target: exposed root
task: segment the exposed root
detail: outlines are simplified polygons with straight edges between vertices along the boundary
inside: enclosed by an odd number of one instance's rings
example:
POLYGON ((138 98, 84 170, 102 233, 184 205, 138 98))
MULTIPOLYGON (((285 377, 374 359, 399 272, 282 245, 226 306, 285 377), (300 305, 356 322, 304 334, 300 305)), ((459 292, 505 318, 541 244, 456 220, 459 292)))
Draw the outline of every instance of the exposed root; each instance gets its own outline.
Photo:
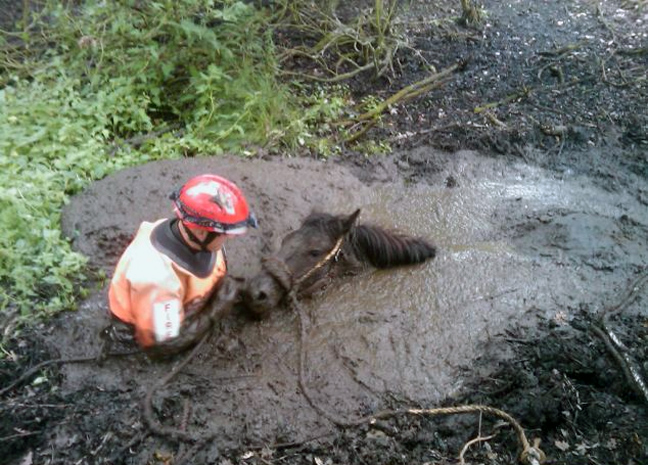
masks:
POLYGON ((648 385, 641 375, 641 369, 628 352, 628 350, 618 337, 609 327, 607 321, 612 314, 619 313, 635 301, 641 288, 648 283, 648 272, 644 271, 628 288, 619 303, 611 307, 606 308, 600 312, 598 320, 590 325, 591 331, 602 340, 607 350, 618 364, 628 382, 637 395, 642 398, 645 403, 648 404, 648 385))
POLYGON ((282 9, 280 20, 284 20, 287 29, 296 32, 303 40, 310 39, 316 43, 311 46, 302 45, 285 51, 280 56, 280 63, 285 63, 294 57, 306 58, 314 62, 324 72, 325 76, 287 72, 285 74, 328 83, 340 82, 353 77, 360 73, 373 69, 377 77, 385 75, 389 71, 393 72, 393 59, 399 49, 408 46, 405 38, 398 33, 394 24, 398 1, 375 0, 373 8, 358 15, 353 24, 344 24, 331 9, 296 7, 282 9))

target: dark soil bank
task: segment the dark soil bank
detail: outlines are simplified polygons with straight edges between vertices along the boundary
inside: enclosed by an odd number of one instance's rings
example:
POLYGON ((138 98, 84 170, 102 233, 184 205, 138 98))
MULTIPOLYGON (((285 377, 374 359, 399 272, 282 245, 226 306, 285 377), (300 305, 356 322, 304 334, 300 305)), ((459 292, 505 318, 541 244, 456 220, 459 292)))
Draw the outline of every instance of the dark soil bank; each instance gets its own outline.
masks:
MULTIPOLYGON (((369 92, 386 97, 429 73, 429 65, 439 70, 460 60, 466 65, 442 87, 396 108, 367 137, 388 138, 396 149, 392 156, 369 156, 351 151, 325 162, 304 158, 237 159, 229 157, 161 162, 118 173, 91 186, 64 210, 64 229, 93 267, 110 272, 139 222, 169 215, 166 193, 191 175, 206 171, 222 173, 245 187, 262 228, 230 245, 232 273, 245 278, 257 271, 260 256, 273 252, 279 240, 313 208, 344 214, 362 206, 365 219, 432 238, 440 252, 432 264, 389 272, 368 271, 338 284, 301 306, 309 316, 307 339, 301 342, 297 316, 283 308, 261 321, 234 313, 183 371, 153 396, 153 417, 160 424, 209 441, 184 441, 153 433, 145 422, 142 407, 147 391, 182 359, 153 363, 141 355, 108 359, 102 364, 50 365, 0 398, 0 456, 10 464, 174 464, 181 463, 310 464, 515 463, 522 448, 512 427, 495 417, 476 413, 449 416, 397 415, 345 428, 335 424, 382 410, 480 404, 502 409, 520 422, 530 440, 539 438, 549 464, 648 464, 648 394, 642 382, 648 377, 648 80, 648 6, 635 1, 537 1, 485 2, 486 20, 480 29, 465 29, 443 20, 460 2, 413 2, 407 14, 410 42, 421 54, 402 51, 392 80, 363 78, 352 85, 359 97, 369 92), (299 359, 304 349, 308 368, 300 384, 299 359)), ((105 286, 100 285, 78 311, 26 332, 2 349, 11 355, 0 362, 2 388, 39 362, 58 357, 92 356, 99 348, 97 333, 105 322, 105 286)))

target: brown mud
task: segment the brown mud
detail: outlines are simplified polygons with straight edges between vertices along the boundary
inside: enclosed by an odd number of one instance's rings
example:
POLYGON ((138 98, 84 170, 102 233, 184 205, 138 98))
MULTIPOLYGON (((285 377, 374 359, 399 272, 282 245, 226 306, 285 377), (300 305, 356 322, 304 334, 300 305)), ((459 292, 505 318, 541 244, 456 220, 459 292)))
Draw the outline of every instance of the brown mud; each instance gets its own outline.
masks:
MULTIPOLYGON (((449 13, 420 1, 409 10, 411 42, 437 70, 461 59, 468 64, 442 88, 394 109, 368 136, 390 138, 396 149, 392 156, 370 156, 349 151, 334 160, 268 157, 264 159, 208 158, 161 162, 123 171, 92 185, 65 208, 63 228, 93 267, 109 273, 140 221, 169 216, 168 193, 191 175, 210 170, 231 178, 243 186, 260 221, 260 229, 227 245, 233 275, 245 277, 256 272, 259 257, 274 250, 278 240, 313 208, 343 214, 361 206, 363 219, 428 237, 439 246, 439 257, 427 265, 384 272, 368 271, 343 281, 302 305, 308 320, 306 383, 317 404, 345 420, 389 408, 446 406, 479 403, 501 408, 520 421, 530 437, 538 437, 550 463, 591 464, 640 464, 648 462, 648 400, 637 391, 591 324, 602 313, 645 379, 648 375, 648 286, 642 281, 648 261, 648 70, 648 12, 632 9, 633 2, 547 1, 537 2, 486 2, 485 26, 476 31, 433 20, 449 13)), ((300 332, 296 314, 280 309, 261 322, 236 312, 188 366, 153 398, 154 413, 161 424, 214 438, 196 448, 151 434, 143 421, 141 403, 148 389, 179 361, 151 362, 141 356, 45 369, 1 400, 0 454, 11 464, 87 463, 171 464, 184 455, 188 463, 271 464, 457 463, 462 448, 475 437, 495 436, 467 448, 465 463, 514 464, 521 449, 512 430, 492 418, 473 415, 429 418, 398 416, 359 427, 338 428, 310 406, 299 387, 300 332)), ((105 322, 105 287, 100 285, 79 310, 33 329, 5 347, 18 356, 0 364, 2 387, 42 359, 93 355, 98 349, 97 333, 105 322)), ((385 97, 429 72, 416 55, 402 55, 392 82, 366 79, 353 85, 359 97, 368 91, 385 97)))

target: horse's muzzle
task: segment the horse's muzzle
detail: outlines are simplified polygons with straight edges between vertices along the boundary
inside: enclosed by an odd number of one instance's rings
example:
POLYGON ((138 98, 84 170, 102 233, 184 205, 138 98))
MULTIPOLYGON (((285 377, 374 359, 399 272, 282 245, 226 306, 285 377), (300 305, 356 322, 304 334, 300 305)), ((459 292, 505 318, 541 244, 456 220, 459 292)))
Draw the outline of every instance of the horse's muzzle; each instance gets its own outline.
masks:
POLYGON ((271 274, 264 270, 249 280, 246 287, 241 293, 243 302, 247 309, 255 315, 260 317, 265 315, 272 309, 278 306, 285 295, 286 291, 271 274))

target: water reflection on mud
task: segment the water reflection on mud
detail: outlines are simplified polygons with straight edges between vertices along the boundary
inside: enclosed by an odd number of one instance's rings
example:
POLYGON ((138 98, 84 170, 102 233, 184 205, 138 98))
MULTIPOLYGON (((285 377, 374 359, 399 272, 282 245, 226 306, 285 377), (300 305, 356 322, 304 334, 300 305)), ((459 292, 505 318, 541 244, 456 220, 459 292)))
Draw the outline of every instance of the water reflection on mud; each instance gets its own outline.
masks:
MULTIPOLYGON (((464 187, 450 188, 419 185, 407 188, 390 185, 377 187, 363 209, 362 219, 429 238, 440 247, 437 259, 424 265, 390 271, 372 271, 352 278, 335 289, 326 291, 308 307, 313 319, 309 347, 312 371, 330 369, 331 364, 342 364, 350 383, 357 382, 373 390, 395 392, 406 398, 436 401, 457 389, 455 369, 475 358, 478 344, 514 322, 532 323, 537 315, 552 317, 564 306, 592 300, 591 290, 583 284, 596 272, 566 268, 568 256, 552 260, 553 254, 537 253, 533 233, 536 229, 574 212, 582 212, 586 216, 617 218, 625 212, 641 214, 634 204, 619 205, 618 198, 591 186, 549 178, 529 169, 528 175, 476 182, 464 187)), ((575 227, 563 238, 556 237, 564 246, 567 256, 574 242, 594 233, 586 242, 594 249, 578 253, 594 253, 599 234, 607 232, 575 227)), ((329 396, 346 394, 330 389, 329 396)))

